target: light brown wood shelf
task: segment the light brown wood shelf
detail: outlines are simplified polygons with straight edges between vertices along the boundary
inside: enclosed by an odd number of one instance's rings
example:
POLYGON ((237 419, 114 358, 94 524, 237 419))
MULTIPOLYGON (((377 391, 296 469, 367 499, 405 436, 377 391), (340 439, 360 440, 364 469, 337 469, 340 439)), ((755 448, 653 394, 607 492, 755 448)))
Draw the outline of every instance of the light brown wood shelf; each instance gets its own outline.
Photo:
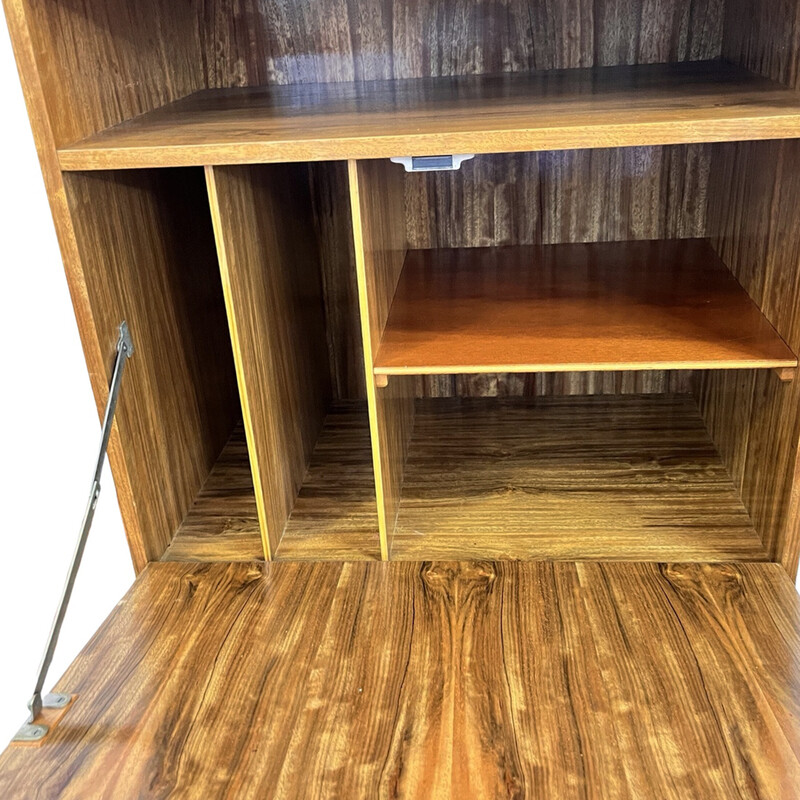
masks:
POLYGON ((81 170, 383 157, 448 153, 483 153, 789 138, 800 136, 800 94, 740 67, 720 61, 701 61, 676 64, 622 66, 490 75, 202 90, 59 149, 59 162, 62 170, 81 170))
POLYGON ((408 251, 374 365, 376 375, 679 369, 792 368, 798 360, 705 240, 676 240, 408 251))
POLYGON ((767 560, 767 554, 707 432, 695 401, 689 396, 610 396, 520 399, 448 399, 417 401, 414 432, 411 437, 397 523, 391 542, 391 558, 405 560, 467 558, 692 561, 767 560))
MULTIPOLYGON (((377 516, 366 405, 362 402, 342 402, 331 406, 315 447, 303 482, 275 554, 275 560, 367 560, 380 558, 377 516)), ((202 490, 177 532, 162 561, 250 561, 264 558, 250 465, 243 426, 238 425, 202 490)))

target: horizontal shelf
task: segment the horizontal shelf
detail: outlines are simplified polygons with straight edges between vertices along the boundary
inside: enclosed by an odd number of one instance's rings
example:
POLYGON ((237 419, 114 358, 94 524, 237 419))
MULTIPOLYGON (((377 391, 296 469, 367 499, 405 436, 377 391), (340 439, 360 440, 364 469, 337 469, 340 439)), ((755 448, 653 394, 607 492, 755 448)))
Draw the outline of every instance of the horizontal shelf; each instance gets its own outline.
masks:
POLYGON ((63 170, 80 170, 364 158, 451 153, 482 153, 787 138, 800 137, 800 94, 724 61, 658 65, 640 65, 482 76, 204 90, 101 132, 58 151, 63 170))
MULTIPOLYGON (((319 437, 302 485, 275 555, 276 560, 356 560, 380 558, 380 549, 367 410, 363 402, 338 403, 331 408, 319 437)), ((264 556, 244 428, 240 425, 234 431, 205 484, 162 559, 166 561, 243 561, 262 560, 264 556)))
POLYGON ((402 560, 493 558, 502 559, 596 559, 682 561, 766 560, 767 554, 707 432, 694 399, 682 396, 627 396, 518 399, 462 399, 418 401, 396 529, 391 544, 391 558, 402 560))
POLYGON ((374 367, 375 375, 585 371, 664 369, 793 368, 797 359, 704 239, 680 240, 408 251, 374 367))

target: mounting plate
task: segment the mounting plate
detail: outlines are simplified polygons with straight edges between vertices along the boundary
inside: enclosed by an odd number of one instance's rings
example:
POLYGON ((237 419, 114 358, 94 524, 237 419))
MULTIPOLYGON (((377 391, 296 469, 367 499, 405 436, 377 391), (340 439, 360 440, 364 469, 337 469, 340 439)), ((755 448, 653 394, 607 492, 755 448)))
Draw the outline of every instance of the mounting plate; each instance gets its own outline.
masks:
MULTIPOLYGON (((49 730, 49 726, 45 724, 28 721, 20 728, 12 739, 12 742, 37 742, 42 740, 47 734, 49 730)), ((42 705, 42 709, 63 709, 71 702, 72 698, 70 694, 51 693, 43 696, 42 705)))

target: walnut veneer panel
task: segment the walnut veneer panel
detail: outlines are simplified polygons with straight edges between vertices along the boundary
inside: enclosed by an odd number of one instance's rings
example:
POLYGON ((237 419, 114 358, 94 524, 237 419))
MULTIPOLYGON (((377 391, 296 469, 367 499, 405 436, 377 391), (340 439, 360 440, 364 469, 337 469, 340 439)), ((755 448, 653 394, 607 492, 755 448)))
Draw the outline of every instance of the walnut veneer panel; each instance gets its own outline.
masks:
POLYGON ((251 470, 243 425, 238 424, 192 506, 177 531, 169 547, 162 557, 164 561, 255 561, 264 557, 251 470))
MULTIPOLYGON (((796 222, 800 197, 800 141, 731 144, 714 148, 708 232, 718 252, 795 353, 800 347, 800 230, 796 222)), ((768 374, 735 375, 726 373, 705 376, 699 390, 708 425, 736 480, 756 526, 773 558, 782 562, 792 575, 796 575, 800 556, 800 460, 797 455, 800 438, 800 388, 795 381, 785 384, 768 374)), ((725 57, 796 88, 800 85, 798 58, 800 51, 800 5, 793 2, 759 3, 748 0, 730 0, 724 39, 725 57)))
POLYGON ((135 3, 113 0, 6 0, 6 6, 16 6, 25 15, 34 50, 47 121, 56 146, 63 145, 164 105, 207 86, 203 65, 202 46, 196 11, 190 3, 161 0, 139 0, 135 3))
POLYGON ((303 164, 206 169, 207 178, 247 437, 266 558, 274 555, 303 480, 313 448, 321 429, 330 395, 330 378, 324 322, 319 250, 314 232, 308 174, 303 164))
POLYGON ((275 556, 278 560, 355 560, 380 558, 380 543, 369 422, 366 403, 336 403, 330 409, 312 455, 304 480, 275 556))
POLYGON ((325 308, 325 320, 334 399, 342 400, 366 400, 363 347, 358 302, 358 294, 347 168, 346 162, 309 163, 312 203, 316 230, 319 238, 320 262, 325 308))
POLYGON ((400 500, 405 458, 413 424, 414 404, 412 379, 403 376, 390 386, 378 389, 373 373, 375 358, 404 261, 406 250, 402 174, 388 161, 350 161, 348 165, 350 194, 365 366, 367 395, 380 532, 381 556, 386 558, 400 500))
MULTIPOLYGON (((378 526, 368 418, 365 402, 336 403, 330 408, 310 459, 309 465, 274 557, 279 560, 345 560, 378 559, 380 555, 378 526)), ((252 561, 264 558, 255 498, 243 425, 237 426, 197 499, 178 530, 162 561, 252 561)))
POLYGON ((607 798, 792 798, 800 781, 800 600, 784 571, 776 564, 707 565, 500 563, 487 562, 225 565, 151 564, 56 687, 79 696, 43 748, 9 748, 0 758, 0 792, 5 798, 28 796, 34 786, 40 798, 129 797, 266 798, 361 797, 446 798, 498 797, 607 798))
POLYGON ((375 375, 583 370, 657 369, 796 366, 798 361, 705 240, 671 240, 650 242, 630 242, 408 251, 375 362, 375 375))
MULTIPOLYGON (((800 319, 797 312, 800 302, 800 239, 795 212, 800 199, 800 142, 729 145, 719 150, 714 181, 721 189, 711 205, 711 232, 715 234, 714 244, 738 279, 792 348, 800 348, 800 319)), ((711 431, 741 491, 742 497, 772 557, 781 561, 792 573, 796 573, 800 544, 800 524, 798 450, 800 435, 800 387, 797 382, 783 383, 773 374, 749 372, 741 376, 725 372, 702 376, 699 396, 711 431)))
POLYGON ((407 459, 401 504, 391 552, 392 558, 412 560, 451 558, 573 559, 578 558, 671 561, 766 560, 766 552, 709 437, 694 401, 688 396, 652 397, 428 400, 418 402, 415 426, 407 459))
POLYGON ((365 0, 355 5, 345 0, 283 3, 272 0, 215 0, 206 4, 204 33, 209 86, 277 84, 405 78, 643 63, 658 63, 717 58, 721 52, 724 0, 548 0, 507 0, 491 3, 476 3, 469 0, 420 0, 410 3, 399 0, 365 0))
POLYGON ((791 137, 800 135, 800 94, 740 68, 721 62, 695 62, 688 64, 629 66, 505 75, 262 87, 203 91, 58 150, 63 170, 290 161, 384 158, 400 154, 483 153, 707 142, 791 137))
MULTIPOLYGON (((125 522, 133 553, 144 549, 145 561, 160 558, 207 477, 239 415, 234 374, 210 216, 201 171, 163 170, 126 173, 71 174, 64 179, 83 271, 84 291, 91 306, 95 329, 107 348, 109 373, 120 321, 127 320, 136 350, 127 367, 115 420, 133 501, 125 522)), ((98 380, 109 381, 105 372, 98 380)))

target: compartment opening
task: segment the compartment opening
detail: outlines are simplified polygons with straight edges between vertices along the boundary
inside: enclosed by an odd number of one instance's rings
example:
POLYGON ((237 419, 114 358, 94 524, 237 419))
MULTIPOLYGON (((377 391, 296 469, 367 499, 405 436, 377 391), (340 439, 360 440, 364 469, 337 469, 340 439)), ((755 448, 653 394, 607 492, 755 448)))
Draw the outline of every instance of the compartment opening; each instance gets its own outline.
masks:
POLYGON ((406 173, 398 166, 376 161, 363 164, 356 173, 365 228, 380 232, 386 248, 376 256, 365 251, 367 285, 382 298, 373 308, 384 325, 370 368, 375 378, 383 460, 394 469, 385 507, 391 558, 599 558, 641 560, 760 560, 769 554, 754 526, 725 452, 720 453, 705 425, 709 412, 704 375, 726 371, 767 375, 772 384, 782 381, 773 371, 796 367, 796 357, 724 263, 709 229, 710 180, 714 150, 708 145, 679 146, 476 156, 457 171, 406 173), (400 227, 386 222, 397 216, 399 193, 405 213, 400 227), (407 243, 397 256, 391 242, 407 243))

